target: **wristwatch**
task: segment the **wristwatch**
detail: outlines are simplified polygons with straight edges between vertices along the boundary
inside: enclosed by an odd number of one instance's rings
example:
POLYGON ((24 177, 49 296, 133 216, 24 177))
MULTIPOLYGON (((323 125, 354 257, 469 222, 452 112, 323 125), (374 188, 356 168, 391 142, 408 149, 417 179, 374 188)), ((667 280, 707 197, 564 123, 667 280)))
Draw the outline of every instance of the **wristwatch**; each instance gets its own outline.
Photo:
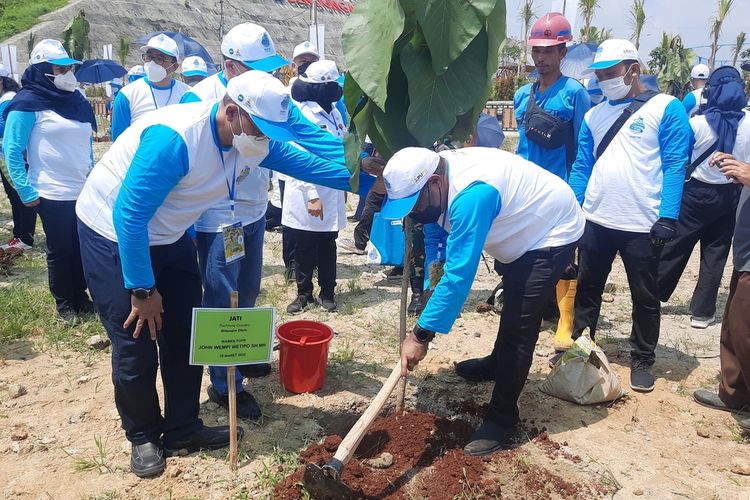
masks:
POLYGON ((414 328, 413 333, 417 341, 423 344, 426 344, 433 340, 435 336, 435 332, 421 328, 417 323, 414 328))
POLYGON ((131 295, 140 300, 145 300, 152 296, 156 289, 155 287, 149 288, 151 289, 145 288, 137 288, 130 290, 131 295))

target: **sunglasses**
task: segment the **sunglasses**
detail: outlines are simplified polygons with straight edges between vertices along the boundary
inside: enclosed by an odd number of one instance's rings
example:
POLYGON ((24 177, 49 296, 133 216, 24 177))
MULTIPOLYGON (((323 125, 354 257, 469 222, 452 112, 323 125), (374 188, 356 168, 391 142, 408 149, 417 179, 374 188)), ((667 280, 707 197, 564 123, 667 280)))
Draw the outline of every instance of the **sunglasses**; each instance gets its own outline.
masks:
POLYGON ((171 57, 167 56, 155 55, 156 56, 146 53, 142 55, 143 62, 149 62, 153 61, 162 66, 166 63, 172 64, 173 61, 171 57))

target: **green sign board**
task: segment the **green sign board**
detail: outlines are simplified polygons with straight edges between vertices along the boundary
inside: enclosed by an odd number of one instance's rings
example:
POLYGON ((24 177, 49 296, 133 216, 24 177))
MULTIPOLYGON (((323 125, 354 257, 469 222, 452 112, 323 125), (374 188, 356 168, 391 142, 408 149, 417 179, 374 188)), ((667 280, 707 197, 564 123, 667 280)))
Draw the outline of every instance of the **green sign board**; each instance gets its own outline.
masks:
POLYGON ((195 365, 227 366, 244 364, 267 363, 271 361, 275 320, 275 308, 270 308, 193 308, 190 364, 195 365))

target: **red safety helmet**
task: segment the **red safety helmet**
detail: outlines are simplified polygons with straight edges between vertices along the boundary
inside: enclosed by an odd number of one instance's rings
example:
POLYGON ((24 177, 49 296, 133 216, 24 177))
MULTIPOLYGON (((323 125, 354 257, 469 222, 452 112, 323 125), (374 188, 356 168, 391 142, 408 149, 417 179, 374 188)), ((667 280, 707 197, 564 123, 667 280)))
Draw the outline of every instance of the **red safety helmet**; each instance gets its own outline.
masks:
POLYGON ((572 29, 570 24, 566 18, 560 13, 552 12, 541 17, 532 27, 528 41, 528 46, 536 46, 545 47, 563 44, 572 40, 572 29))

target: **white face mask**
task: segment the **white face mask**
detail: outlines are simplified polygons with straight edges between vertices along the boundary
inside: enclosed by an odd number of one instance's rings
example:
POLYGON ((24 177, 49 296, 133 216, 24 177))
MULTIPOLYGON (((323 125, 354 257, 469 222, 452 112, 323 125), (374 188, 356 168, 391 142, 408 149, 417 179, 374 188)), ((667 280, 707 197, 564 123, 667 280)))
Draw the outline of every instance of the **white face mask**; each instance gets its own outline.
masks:
POLYGON ((153 61, 149 61, 144 64, 144 68, 147 77, 150 82, 160 82, 167 77, 167 72, 165 68, 153 61))
POLYGON ((77 79, 75 75, 72 71, 68 71, 68 72, 54 76, 53 83, 55 87, 61 90, 69 92, 73 92, 77 86, 77 79))
POLYGON ((232 125, 230 124, 233 133, 232 146, 236 149, 240 156, 245 157, 267 156, 269 151, 269 138, 264 136, 262 137, 247 135, 242 128, 242 122, 240 118, 240 124, 241 132, 239 135, 235 135, 232 125))
POLYGON ((632 66, 629 66, 624 75, 603 81, 598 81, 603 94, 607 99, 616 101, 625 98, 631 90, 632 86, 632 77, 630 84, 625 84, 624 77, 629 73, 632 66))

